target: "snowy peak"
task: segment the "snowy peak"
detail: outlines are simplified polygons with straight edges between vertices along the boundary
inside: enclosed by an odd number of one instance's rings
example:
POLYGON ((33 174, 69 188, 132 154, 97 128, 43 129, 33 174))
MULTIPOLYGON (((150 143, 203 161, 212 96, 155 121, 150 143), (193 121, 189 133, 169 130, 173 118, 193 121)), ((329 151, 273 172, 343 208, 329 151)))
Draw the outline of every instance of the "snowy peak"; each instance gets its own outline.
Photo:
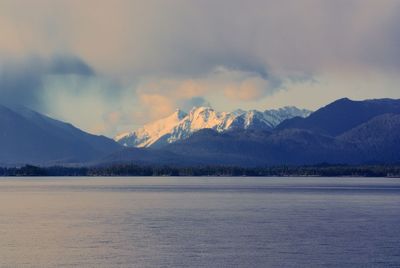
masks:
POLYGON ((121 134, 115 137, 115 140, 121 144, 128 147, 148 147, 155 143, 159 139, 163 136, 170 133, 174 132, 174 128, 179 124, 181 120, 188 116, 183 110, 177 109, 174 113, 167 117, 145 125, 141 128, 136 131, 132 132, 126 133, 121 134))
POLYGON ((215 110, 210 107, 196 107, 191 110, 187 119, 189 122, 191 132, 192 131, 201 130, 199 129, 209 128, 213 129, 217 127, 224 119, 225 114, 217 112, 215 110))
POLYGON ((271 123, 273 127, 275 127, 279 124, 285 120, 290 119, 296 117, 302 117, 304 118, 309 116, 312 112, 312 111, 304 109, 300 109, 296 107, 292 106, 285 106, 285 107, 277 109, 265 110, 264 112, 264 116, 267 121, 271 123))
POLYGON ((213 129, 220 132, 236 129, 258 129, 267 130, 272 129, 284 120, 298 116, 302 117, 306 117, 312 112, 307 110, 294 107, 286 107, 275 110, 267 110, 263 112, 255 110, 246 111, 242 110, 236 110, 233 112, 218 112, 210 107, 193 107, 189 113, 185 113, 184 111, 177 109, 174 113, 167 117, 145 125, 141 128, 133 132, 120 134, 114 139, 123 145, 130 147, 139 147, 162 146, 188 137, 193 133, 202 129, 213 129))

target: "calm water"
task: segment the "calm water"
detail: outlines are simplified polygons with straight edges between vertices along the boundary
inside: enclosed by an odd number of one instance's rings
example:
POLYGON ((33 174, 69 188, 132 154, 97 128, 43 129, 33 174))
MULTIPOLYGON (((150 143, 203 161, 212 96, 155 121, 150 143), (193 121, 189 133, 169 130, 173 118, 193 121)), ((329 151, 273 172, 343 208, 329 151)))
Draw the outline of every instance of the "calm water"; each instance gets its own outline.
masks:
POLYGON ((0 267, 216 267, 400 267, 400 179, 364 178, 125 178, 59 178, 9 179, 0 179, 0 267))

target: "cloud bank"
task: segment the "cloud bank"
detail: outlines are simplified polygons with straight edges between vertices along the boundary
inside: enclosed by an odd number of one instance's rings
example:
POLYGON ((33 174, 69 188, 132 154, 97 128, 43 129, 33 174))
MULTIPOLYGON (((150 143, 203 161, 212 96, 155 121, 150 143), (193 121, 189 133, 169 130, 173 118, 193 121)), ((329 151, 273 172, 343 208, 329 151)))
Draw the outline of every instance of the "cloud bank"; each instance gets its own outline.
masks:
POLYGON ((400 2, 396 0, 342 0, 332 1, 310 0, 251 0, 191 1, 184 0, 114 1, 40 0, 34 1, 8 0, 0 2, 0 102, 22 104, 71 122, 89 131, 110 135, 160 117, 179 107, 188 109, 193 105, 211 105, 220 110, 227 110, 241 107, 263 109, 288 105, 296 105, 313 109, 337 97, 367 98, 372 97, 400 97, 397 75, 400 69, 400 12, 400 2))

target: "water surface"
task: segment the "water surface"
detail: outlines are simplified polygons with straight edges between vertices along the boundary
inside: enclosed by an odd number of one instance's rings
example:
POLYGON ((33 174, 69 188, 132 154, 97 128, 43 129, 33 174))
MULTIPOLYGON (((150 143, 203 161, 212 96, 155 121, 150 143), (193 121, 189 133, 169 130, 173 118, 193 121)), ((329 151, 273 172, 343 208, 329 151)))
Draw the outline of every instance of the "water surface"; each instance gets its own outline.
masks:
POLYGON ((211 267, 400 267, 400 180, 383 178, 172 178, 0 178, 0 267, 211 267))

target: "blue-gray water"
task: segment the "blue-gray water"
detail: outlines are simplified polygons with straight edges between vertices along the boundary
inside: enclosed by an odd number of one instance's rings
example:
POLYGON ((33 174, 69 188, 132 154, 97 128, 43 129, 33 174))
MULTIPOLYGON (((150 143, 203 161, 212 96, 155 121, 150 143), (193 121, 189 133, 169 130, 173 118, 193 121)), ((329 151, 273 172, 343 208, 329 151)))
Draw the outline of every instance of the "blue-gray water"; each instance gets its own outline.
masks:
POLYGON ((380 178, 125 178, 39 178, 25 179, 0 179, 0 267, 221 267, 400 267, 400 180, 380 178))

